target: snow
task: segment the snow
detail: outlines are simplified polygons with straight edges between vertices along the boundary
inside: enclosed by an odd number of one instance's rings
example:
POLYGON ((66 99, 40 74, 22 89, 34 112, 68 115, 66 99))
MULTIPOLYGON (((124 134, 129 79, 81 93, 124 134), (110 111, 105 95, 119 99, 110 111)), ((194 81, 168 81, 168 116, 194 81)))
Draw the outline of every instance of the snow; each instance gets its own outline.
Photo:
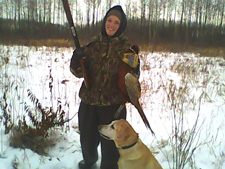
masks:
MULTIPOLYGON (((190 146, 190 150, 196 149, 184 168, 221 169, 225 168, 225 144, 224 140, 225 134, 225 118, 224 114, 225 110, 225 60, 218 57, 206 57, 191 53, 155 53, 141 52, 141 67, 142 67, 140 80, 142 87, 142 96, 140 100, 142 104, 144 111, 157 137, 155 137, 146 129, 136 109, 132 105, 127 104, 128 115, 127 119, 138 133, 140 138, 152 151, 163 168, 175 168, 173 154, 176 149, 175 138, 174 134, 176 122, 182 122, 183 126, 178 126, 177 131, 179 138, 187 139, 191 134, 195 134, 195 138, 190 146), (198 116, 196 130, 192 129, 198 116)), ((0 93, 0 103, 4 105, 3 93, 7 93, 8 112, 11 113, 12 121, 16 123, 26 114, 24 110, 24 103, 31 104, 27 94, 28 88, 39 99, 43 107, 56 107, 59 101, 62 103, 62 109, 66 111, 66 118, 75 117, 62 128, 57 127, 49 131, 49 136, 57 140, 55 146, 50 148, 47 156, 42 156, 28 149, 13 148, 9 146, 10 134, 5 134, 4 119, 0 118, 0 132, 1 137, 0 148, 0 169, 9 169, 14 168, 23 169, 63 169, 78 168, 77 164, 82 158, 82 156, 77 128, 77 113, 80 101, 78 94, 82 79, 77 79, 70 73, 69 64, 73 48, 41 47, 11 46, 0 45, 0 67, 1 77, 0 84, 1 88, 0 93), (53 85, 52 92, 50 92, 49 84, 53 85), (65 84, 62 83, 63 80, 69 80, 65 84)), ((99 150, 99 159, 97 164, 99 167, 101 155, 99 150)), ((2 116, 4 110, 0 109, 0 117, 2 116)))

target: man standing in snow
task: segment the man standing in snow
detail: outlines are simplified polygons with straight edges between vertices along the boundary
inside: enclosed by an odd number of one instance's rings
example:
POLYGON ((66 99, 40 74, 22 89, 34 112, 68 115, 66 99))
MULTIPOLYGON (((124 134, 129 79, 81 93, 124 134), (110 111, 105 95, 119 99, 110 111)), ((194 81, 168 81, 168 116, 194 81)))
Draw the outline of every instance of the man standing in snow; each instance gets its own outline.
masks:
MULTIPOLYGON (((79 94, 81 101, 78 114, 81 148, 82 148, 83 160, 79 162, 79 169, 90 169, 95 166, 95 164, 98 159, 98 154, 97 147, 101 141, 101 152, 102 156, 101 165, 101 169, 118 169, 117 162, 119 158, 119 154, 114 142, 100 137, 98 130, 98 126, 108 124, 115 120, 114 115, 121 104, 121 97, 116 83, 119 70, 119 65, 125 54, 125 51, 131 47, 126 38, 122 34, 126 27, 127 23, 126 16, 121 7, 118 5, 111 8, 106 14, 103 20, 101 34, 87 45, 74 50, 70 65, 71 72, 78 78, 82 78, 83 76, 79 59, 84 58, 84 64, 86 68, 89 85, 88 90, 83 82, 79 94)), ((134 65, 137 71, 134 73, 139 73, 138 63, 134 63, 134 56, 137 56, 134 51, 134 55, 127 59, 134 65)), ((123 108, 118 119, 126 119, 126 108, 123 108)))

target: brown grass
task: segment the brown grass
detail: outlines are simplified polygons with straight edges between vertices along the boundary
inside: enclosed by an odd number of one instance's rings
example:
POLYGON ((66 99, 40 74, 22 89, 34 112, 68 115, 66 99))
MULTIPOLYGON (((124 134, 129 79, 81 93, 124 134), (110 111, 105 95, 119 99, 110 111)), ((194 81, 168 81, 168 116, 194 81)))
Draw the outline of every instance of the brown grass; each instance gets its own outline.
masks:
MULTIPOLYGON (((39 137, 34 136, 23 132, 19 130, 14 129, 10 135, 10 146, 16 148, 20 148, 24 149, 27 148, 41 155, 48 155, 48 152, 50 148, 54 147, 57 141, 58 140, 54 137, 58 134, 55 132, 53 136, 47 138, 39 137)), ((53 130, 52 132, 54 132, 53 130)))
POLYGON ((0 39, 0 44, 11 45, 16 45, 33 46, 46 46, 53 47, 51 46, 62 47, 71 47, 73 46, 73 42, 72 40, 62 39, 41 39, 37 40, 33 39, 19 39, 15 40, 7 40, 1 41, 0 39))
MULTIPOLYGON (((181 52, 185 52, 198 53, 202 56, 217 57, 223 57, 225 60, 225 48, 220 47, 204 46, 195 46, 182 44, 172 43, 159 43, 157 44, 143 44, 139 45, 141 50, 143 51, 158 52, 175 52, 173 53, 181 52)), ((18 39, 14 40, 0 40, 0 44, 11 45, 16 45, 35 46, 47 46, 52 47, 50 46, 63 47, 74 47, 74 44, 72 39, 37 39, 39 40, 31 39, 18 39)), ((80 45, 88 43, 81 40, 80 45)))
POLYGON ((179 44, 173 43, 175 44, 157 44, 143 45, 141 46, 141 50, 155 52, 175 52, 173 53, 182 52, 198 53, 201 55, 199 56, 217 57, 223 57, 225 60, 225 48, 219 47, 203 47, 187 45, 179 44))

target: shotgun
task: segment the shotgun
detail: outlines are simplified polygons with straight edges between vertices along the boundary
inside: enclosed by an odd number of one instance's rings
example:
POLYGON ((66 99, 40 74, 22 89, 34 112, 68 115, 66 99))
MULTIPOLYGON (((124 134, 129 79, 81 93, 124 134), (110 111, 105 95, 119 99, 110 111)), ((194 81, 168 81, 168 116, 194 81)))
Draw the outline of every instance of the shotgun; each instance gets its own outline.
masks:
MULTIPOLYGON (((80 45, 76 29, 74 25, 73 19, 71 13, 70 8, 68 2, 68 0, 62 0, 65 12, 66 12, 66 16, 68 21, 71 32, 73 37, 74 43, 76 47, 76 48, 80 48, 80 45)), ((84 61, 82 57, 80 60, 80 62, 82 71, 84 79, 84 82, 87 89, 89 88, 89 85, 87 75, 86 69, 84 65, 84 61)))

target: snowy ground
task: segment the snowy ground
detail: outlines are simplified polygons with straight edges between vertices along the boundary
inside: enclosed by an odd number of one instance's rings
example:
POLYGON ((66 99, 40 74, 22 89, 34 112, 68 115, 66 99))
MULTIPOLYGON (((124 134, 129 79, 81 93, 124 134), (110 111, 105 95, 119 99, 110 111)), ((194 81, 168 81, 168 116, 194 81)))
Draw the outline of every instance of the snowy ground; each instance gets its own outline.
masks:
MULTIPOLYGON (((142 95, 141 100, 144 111, 157 137, 153 137, 145 127, 135 108, 128 104, 128 120, 137 132, 144 143, 154 152, 155 156, 164 168, 175 168, 175 161, 180 161, 175 158, 178 149, 182 148, 187 155, 187 163, 184 168, 221 169, 225 169, 225 144, 224 140, 225 128, 225 60, 218 58, 200 57, 199 55, 190 53, 150 53, 142 52, 141 60, 142 68, 140 80, 142 87, 142 95)), ((8 46, 0 45, 0 101, 1 105, 8 104, 7 110, 11 114, 13 123, 17 123, 25 113, 24 108, 24 103, 31 104, 27 94, 28 88, 39 99, 44 107, 56 107, 59 100, 63 105, 63 109, 67 112, 66 117, 70 118, 77 112, 80 100, 78 96, 79 88, 81 84, 81 80, 74 77, 69 70, 69 63, 73 48, 67 48, 32 47, 18 46, 8 46), (3 93, 7 93, 7 100, 3 99, 3 93), (53 85, 52 92, 50 92, 49 83, 53 85), (65 83, 62 83, 63 80, 69 80, 65 83)), ((57 139, 57 144, 49 150, 49 156, 41 156, 34 152, 28 149, 13 148, 9 146, 9 140, 10 134, 4 135, 4 119, 0 118, 0 133, 1 137, 0 148, 0 169, 7 169, 15 168, 34 169, 74 169, 78 168, 77 164, 82 158, 79 140, 79 135, 77 132, 77 114, 64 128, 56 128, 50 132, 50 137, 57 139)), ((4 110, 0 109, 0 116, 1 118, 4 110)))

